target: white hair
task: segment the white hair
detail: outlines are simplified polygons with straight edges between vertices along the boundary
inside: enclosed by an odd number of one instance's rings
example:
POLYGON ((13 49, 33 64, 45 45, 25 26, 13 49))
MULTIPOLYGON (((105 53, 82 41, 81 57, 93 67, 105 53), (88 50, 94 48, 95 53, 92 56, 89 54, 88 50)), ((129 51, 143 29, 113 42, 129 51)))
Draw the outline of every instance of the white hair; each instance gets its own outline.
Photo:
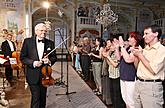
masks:
POLYGON ((39 28, 43 27, 45 27, 47 26, 43 23, 40 23, 35 26, 35 30, 36 32, 39 28))

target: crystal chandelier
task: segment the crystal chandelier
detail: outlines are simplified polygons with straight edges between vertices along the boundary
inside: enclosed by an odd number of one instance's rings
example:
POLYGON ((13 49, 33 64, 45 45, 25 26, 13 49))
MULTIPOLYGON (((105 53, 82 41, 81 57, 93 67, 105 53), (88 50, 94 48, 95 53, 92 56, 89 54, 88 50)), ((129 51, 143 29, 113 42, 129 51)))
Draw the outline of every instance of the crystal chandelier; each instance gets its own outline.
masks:
POLYGON ((105 26, 103 27, 107 27, 107 26, 112 24, 118 20, 118 15, 113 12, 113 9, 112 11, 109 3, 107 3, 103 5, 103 11, 102 9, 98 15, 96 15, 96 22, 100 23, 101 24, 105 26))
POLYGON ((51 22, 47 20, 48 21, 44 21, 45 24, 48 31, 51 30, 51 22))

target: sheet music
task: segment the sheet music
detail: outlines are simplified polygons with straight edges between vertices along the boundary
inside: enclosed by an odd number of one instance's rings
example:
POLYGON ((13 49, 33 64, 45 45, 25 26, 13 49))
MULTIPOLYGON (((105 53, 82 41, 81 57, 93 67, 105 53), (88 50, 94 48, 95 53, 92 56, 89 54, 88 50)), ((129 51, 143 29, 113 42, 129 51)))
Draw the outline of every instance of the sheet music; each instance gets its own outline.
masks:
POLYGON ((2 58, 0 58, 0 64, 4 64, 7 60, 2 58))
POLYGON ((10 64, 17 64, 17 62, 16 58, 9 58, 10 62, 10 64))

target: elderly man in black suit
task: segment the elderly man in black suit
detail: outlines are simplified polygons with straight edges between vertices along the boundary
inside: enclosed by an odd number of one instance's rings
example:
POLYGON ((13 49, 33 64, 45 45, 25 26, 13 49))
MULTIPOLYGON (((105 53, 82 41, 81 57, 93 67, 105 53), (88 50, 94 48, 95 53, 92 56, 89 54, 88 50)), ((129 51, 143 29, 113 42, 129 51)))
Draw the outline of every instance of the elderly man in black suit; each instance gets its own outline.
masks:
MULTIPOLYGON (((17 50, 16 49, 14 42, 12 41, 12 37, 13 37, 12 33, 7 33, 6 38, 7 39, 3 42, 2 43, 1 47, 3 54, 4 52, 4 56, 7 60, 8 59, 12 57, 12 53, 17 50)), ((9 62, 10 61, 6 62, 5 69, 5 73, 6 79, 7 79, 10 84, 13 77, 13 70, 9 62)))
POLYGON ((25 70, 27 82, 29 84, 31 93, 32 94, 31 103, 31 108, 45 108, 46 104, 46 96, 47 88, 43 86, 41 82, 42 78, 42 72, 41 70, 43 66, 43 64, 47 63, 53 65, 56 61, 57 60, 56 53, 55 51, 50 54, 46 59, 44 56, 44 54, 48 54, 50 51, 54 49, 54 42, 45 38, 46 31, 47 29, 45 24, 41 23, 40 23, 35 26, 35 32, 36 36, 32 36, 31 38, 27 38, 25 39, 21 50, 20 59, 25 66, 25 70))

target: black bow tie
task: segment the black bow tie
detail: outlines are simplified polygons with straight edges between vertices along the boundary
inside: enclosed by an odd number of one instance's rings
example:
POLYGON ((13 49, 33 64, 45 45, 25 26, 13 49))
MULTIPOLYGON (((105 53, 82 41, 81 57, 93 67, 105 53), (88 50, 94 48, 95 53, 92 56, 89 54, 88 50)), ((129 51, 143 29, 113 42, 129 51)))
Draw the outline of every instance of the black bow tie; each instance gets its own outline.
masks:
POLYGON ((40 42, 44 43, 44 40, 38 40, 38 42, 40 42))

